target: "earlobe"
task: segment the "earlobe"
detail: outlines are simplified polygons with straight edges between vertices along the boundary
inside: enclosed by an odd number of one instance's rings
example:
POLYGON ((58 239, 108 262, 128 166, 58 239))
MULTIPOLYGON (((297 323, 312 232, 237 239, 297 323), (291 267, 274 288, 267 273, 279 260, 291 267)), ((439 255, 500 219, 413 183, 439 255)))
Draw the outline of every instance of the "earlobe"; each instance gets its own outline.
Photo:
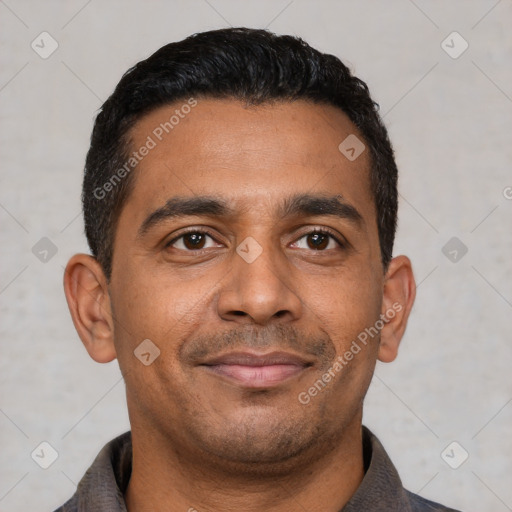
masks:
POLYGON ((384 284, 382 310, 381 314, 385 324, 381 332, 381 336, 379 348, 378 359, 383 362, 391 362, 396 358, 400 342, 404 334, 410 312, 414 302, 416 291, 416 287, 413 274, 411 262, 406 256, 399 256, 392 259, 389 265, 384 284))
POLYGON ((106 278, 100 265, 96 259, 89 255, 83 254, 76 254, 68 262, 64 275, 64 289, 69 309, 76 329, 85 347, 92 359, 98 362, 104 363, 109 362, 116 358, 116 353, 114 343, 114 329, 106 278))

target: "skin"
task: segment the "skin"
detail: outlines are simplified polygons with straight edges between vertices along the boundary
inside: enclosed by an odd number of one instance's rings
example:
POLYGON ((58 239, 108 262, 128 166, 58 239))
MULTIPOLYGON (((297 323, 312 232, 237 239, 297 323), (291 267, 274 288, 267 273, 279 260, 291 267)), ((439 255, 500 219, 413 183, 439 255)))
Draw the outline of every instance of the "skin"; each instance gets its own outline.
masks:
MULTIPOLYGON (((382 268, 375 209, 369 186, 369 151, 350 162, 337 147, 351 133, 363 138, 344 113, 333 107, 301 101, 246 107, 236 100, 198 99, 198 105, 136 166, 134 187, 121 212, 115 236, 112 275, 109 283, 95 258, 81 253, 70 258, 65 274, 65 292, 76 329, 92 359, 102 363, 117 358, 125 380, 133 443, 133 470, 126 497, 129 512, 194 510, 203 511, 339 511, 354 493, 364 476, 361 439, 362 404, 377 360, 389 362, 395 358, 416 293, 410 260, 404 256, 394 257, 386 272, 382 268), (205 370, 198 362, 233 350, 286 351, 305 357, 311 366, 278 385, 262 389, 249 388, 205 370), (206 215, 167 218, 138 237, 138 230, 146 218, 172 197, 193 197, 206 195, 224 199, 236 213, 226 217, 206 215), (281 216, 278 207, 284 199, 297 194, 338 195, 361 214, 361 223, 326 215, 281 216), (352 341, 397 303, 402 307, 325 388, 304 405, 296 397, 308 390, 349 347, 352 341), (161 354, 147 367, 133 353, 144 339, 151 339, 161 354), (202 251, 195 248, 186 237, 167 245, 189 228, 208 229, 213 238, 205 237, 202 251), (248 237, 255 239, 263 252, 248 264, 235 249, 248 237), (342 246, 327 235, 318 249, 309 233, 314 229, 329 229, 346 245, 342 246)), ((169 118, 180 105, 169 105, 147 114, 132 129, 133 148, 139 148, 158 125, 169 118)))

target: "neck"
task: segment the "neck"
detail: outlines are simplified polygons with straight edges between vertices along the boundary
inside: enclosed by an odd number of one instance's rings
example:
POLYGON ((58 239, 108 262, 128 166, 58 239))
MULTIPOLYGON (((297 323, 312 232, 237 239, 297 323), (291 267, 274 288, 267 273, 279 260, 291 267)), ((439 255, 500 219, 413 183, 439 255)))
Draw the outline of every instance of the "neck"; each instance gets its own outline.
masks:
POLYGON ((230 471, 225 464, 212 464, 206 459, 212 456, 205 454, 205 459, 200 461, 198 457, 189 457, 178 448, 170 445, 168 438, 139 429, 132 422, 133 465, 131 477, 125 496, 128 512, 152 511, 157 512, 194 511, 211 512, 220 510, 229 511, 241 510, 252 512, 264 510, 270 512, 288 512, 296 510, 307 510, 311 512, 338 512, 349 500, 363 479, 364 474, 361 421, 359 416, 356 421, 345 429, 342 439, 332 440, 327 447, 313 447, 308 454, 304 454, 278 468, 239 468, 230 471))

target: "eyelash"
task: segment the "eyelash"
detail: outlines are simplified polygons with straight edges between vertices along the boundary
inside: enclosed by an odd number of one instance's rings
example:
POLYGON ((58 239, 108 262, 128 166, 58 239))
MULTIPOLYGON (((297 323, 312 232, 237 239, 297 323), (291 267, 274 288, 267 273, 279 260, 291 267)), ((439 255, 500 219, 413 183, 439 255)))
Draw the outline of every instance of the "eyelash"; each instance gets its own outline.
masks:
MULTIPOLYGON (((302 234, 297 240, 297 241, 309 235, 317 234, 326 235, 335 241, 338 245, 340 249, 347 247, 347 243, 339 239, 337 235, 330 230, 326 228, 313 228, 313 229, 302 234)), ((174 238, 165 245, 165 248, 169 248, 176 242, 185 236, 189 234, 198 234, 207 235, 213 240, 217 243, 219 243, 211 232, 205 229, 201 229, 195 228, 182 233, 178 236, 174 238)), ((195 252, 199 253, 208 249, 200 249, 196 250, 188 250, 185 252, 195 252)), ((326 250, 320 250, 316 252, 326 252, 326 250)))

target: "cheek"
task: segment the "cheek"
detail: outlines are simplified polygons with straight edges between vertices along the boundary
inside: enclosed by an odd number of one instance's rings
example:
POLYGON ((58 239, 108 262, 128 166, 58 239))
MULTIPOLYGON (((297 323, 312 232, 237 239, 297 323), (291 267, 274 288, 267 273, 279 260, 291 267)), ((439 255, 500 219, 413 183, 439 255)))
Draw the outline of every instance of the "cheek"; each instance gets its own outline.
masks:
POLYGON ((199 324, 206 320, 205 306, 210 302, 213 286, 206 277, 186 284, 169 276, 165 280, 162 275, 156 276, 141 271, 142 264, 138 272, 128 273, 126 278, 112 283, 111 299, 114 305, 115 325, 115 342, 120 364, 124 363, 133 364, 133 352, 143 340, 149 339, 159 348, 163 357, 170 363, 177 355, 181 341, 192 334, 199 324))
POLYGON ((191 329, 183 320, 183 316, 188 313, 186 304, 191 304, 194 297, 189 297, 178 287, 145 277, 140 272, 137 278, 125 280, 122 285, 116 287, 113 299, 115 318, 115 343, 118 361, 125 380, 130 406, 144 410, 146 414, 152 414, 153 401, 152 397, 163 396, 162 384, 167 374, 176 385, 184 386, 177 360, 181 340, 190 335, 191 329))
POLYGON ((374 325, 379 316, 382 302, 382 293, 379 287, 380 280, 370 278, 363 278, 359 275, 355 276, 344 275, 340 277, 337 284, 330 284, 327 289, 319 290, 312 286, 305 288, 312 290, 307 300, 311 310, 316 317, 314 321, 330 335, 339 353, 344 352, 346 347, 362 332, 374 325))

